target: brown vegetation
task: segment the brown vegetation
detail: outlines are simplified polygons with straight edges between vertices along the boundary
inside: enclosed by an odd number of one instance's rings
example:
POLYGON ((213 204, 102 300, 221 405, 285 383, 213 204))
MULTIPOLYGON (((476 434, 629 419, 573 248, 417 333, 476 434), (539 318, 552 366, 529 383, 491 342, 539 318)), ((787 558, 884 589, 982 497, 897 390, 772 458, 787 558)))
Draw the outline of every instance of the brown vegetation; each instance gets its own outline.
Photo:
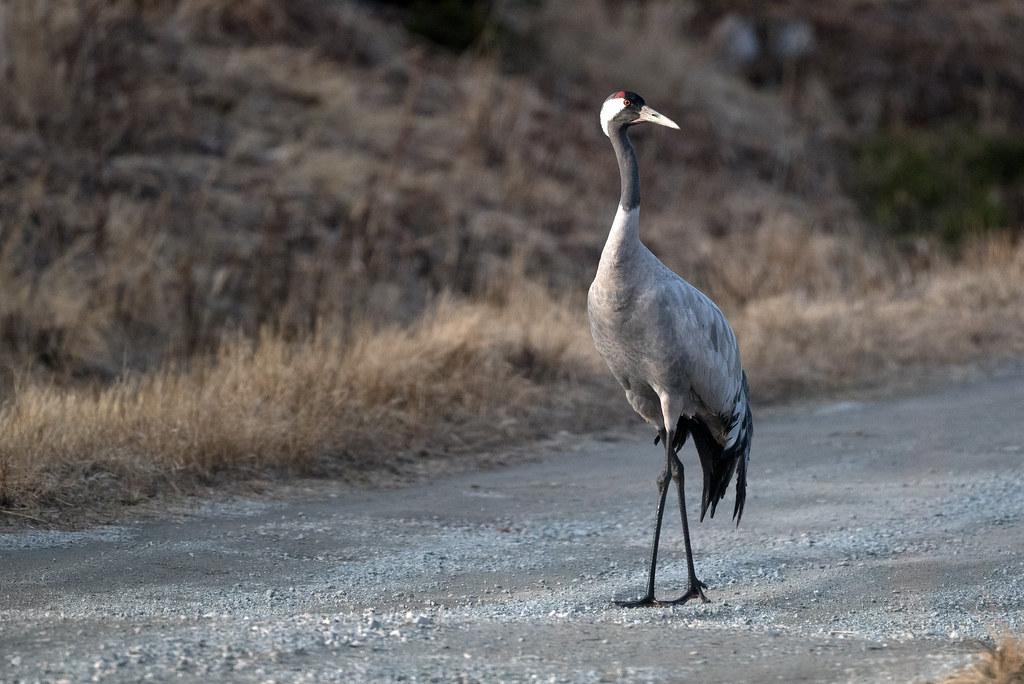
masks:
POLYGON ((331 473, 354 479, 369 467, 400 473, 419 457, 500 447, 545 430, 595 428, 607 405, 596 397, 606 392, 578 314, 552 301, 540 290, 524 286, 506 301, 472 304, 441 300, 412 326, 371 332, 324 329, 292 342, 267 329, 254 339, 237 336, 225 342, 211 358, 193 360, 188 368, 170 366, 144 375, 129 375, 106 387, 71 389, 30 383, 0 411, 0 507, 80 506, 132 501, 213 479, 220 473, 331 473))
POLYGON ((1024 348, 1024 246, 1013 246, 1004 238, 993 238, 972 248, 963 263, 932 268, 928 277, 908 286, 888 285, 852 295, 813 299, 795 293, 750 302, 733 321, 758 398, 779 399, 799 393, 812 394, 826 388, 848 387, 883 380, 895 371, 975 361, 1021 358, 1024 348))
MULTIPOLYGON (((407 31, 397 4, 213 0, 15 1, 0 5, 0 136, 0 481, 0 507, 79 506, 96 499, 132 500, 231 472, 333 472, 398 467, 421 454, 465 452, 558 429, 580 430, 627 411, 589 346, 582 301, 614 207, 618 181, 609 148, 596 123, 596 105, 614 87, 636 88, 681 123, 681 135, 636 135, 644 170, 644 239, 667 263, 717 299, 735 325, 758 400, 879 380, 894 368, 975 360, 1024 353, 1024 247, 1005 233, 978 238, 959 256, 926 239, 897 243, 867 226, 844 186, 843 148, 853 131, 849 82, 832 75, 831 57, 793 88, 757 87, 720 67, 690 31, 696 17, 683 3, 539 3, 515 14, 491 13, 484 41, 456 56, 407 31)), ((988 123, 1017 105, 1006 95, 986 114, 988 123)), ((814 16, 829 36, 839 18, 814 16)))
POLYGON ((1024 684, 1024 641, 1010 637, 1004 637, 998 645, 986 648, 976 663, 942 680, 942 684, 1024 684))

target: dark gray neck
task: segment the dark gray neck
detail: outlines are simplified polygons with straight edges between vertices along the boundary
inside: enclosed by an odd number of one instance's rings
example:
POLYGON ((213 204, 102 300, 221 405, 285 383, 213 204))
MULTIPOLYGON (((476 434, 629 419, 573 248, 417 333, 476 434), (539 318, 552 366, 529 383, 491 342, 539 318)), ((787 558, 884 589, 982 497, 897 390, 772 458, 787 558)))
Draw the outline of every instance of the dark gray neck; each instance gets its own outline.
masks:
POLYGON ((621 188, 620 205, 628 210, 638 207, 640 202, 640 183, 638 165, 633 147, 627 133, 627 126, 621 125, 612 125, 609 129, 609 136, 616 154, 620 173, 621 188))

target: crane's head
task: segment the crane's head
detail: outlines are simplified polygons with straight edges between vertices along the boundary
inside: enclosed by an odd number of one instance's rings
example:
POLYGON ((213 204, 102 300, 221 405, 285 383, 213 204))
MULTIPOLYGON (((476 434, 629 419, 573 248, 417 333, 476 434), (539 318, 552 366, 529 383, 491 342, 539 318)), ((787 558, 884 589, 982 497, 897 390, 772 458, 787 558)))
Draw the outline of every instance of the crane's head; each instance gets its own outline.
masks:
POLYGON ((600 112, 600 119, 602 128, 606 135, 610 135, 611 128, 618 126, 626 126, 647 121, 679 130, 679 126, 673 121, 646 105, 644 99, 636 93, 629 91, 617 91, 609 96, 605 101, 600 112))

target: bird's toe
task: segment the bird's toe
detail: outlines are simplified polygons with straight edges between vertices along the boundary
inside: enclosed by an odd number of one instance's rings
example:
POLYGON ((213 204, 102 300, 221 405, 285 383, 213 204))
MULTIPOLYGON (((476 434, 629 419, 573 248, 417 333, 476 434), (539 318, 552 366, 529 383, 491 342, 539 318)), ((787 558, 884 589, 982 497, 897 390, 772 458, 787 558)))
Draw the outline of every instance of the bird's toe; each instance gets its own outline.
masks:
POLYGON ((652 594, 635 599, 628 599, 630 600, 618 599, 614 600, 614 604, 619 607, 626 608, 634 608, 652 606, 657 605, 657 602, 652 594))
POLYGON ((709 603, 710 601, 702 591, 708 587, 702 582, 697 580, 690 588, 687 592, 678 598, 672 601, 666 602, 667 604, 678 605, 683 604, 695 599, 699 599, 703 603, 709 603))

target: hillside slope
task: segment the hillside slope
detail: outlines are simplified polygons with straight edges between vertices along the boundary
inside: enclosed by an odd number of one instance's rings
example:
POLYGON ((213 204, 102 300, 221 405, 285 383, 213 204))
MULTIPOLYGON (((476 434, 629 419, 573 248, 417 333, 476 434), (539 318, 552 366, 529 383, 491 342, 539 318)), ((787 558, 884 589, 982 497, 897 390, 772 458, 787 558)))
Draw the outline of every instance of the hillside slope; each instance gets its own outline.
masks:
MULTIPOLYGON (((279 472, 332 473, 359 479, 368 471, 398 473, 419 459, 478 453, 560 430, 581 431, 632 418, 588 341, 583 302, 617 198, 618 174, 595 114, 606 93, 629 86, 680 123, 682 131, 636 131, 644 188, 643 238, 658 255, 721 303, 737 331, 756 401, 773 400, 885 380, 902 369, 1024 355, 1024 249, 1013 231, 984 234, 950 253, 934 238, 893 239, 870 220, 848 177, 851 141, 859 129, 829 42, 813 61, 782 70, 779 82, 730 67, 715 50, 711 28, 745 6, 720 3, 704 15, 683 3, 498 3, 480 19, 477 35, 455 52, 425 38, 416 3, 249 0, 17 0, 0 5, 0 140, 0 509, 71 508, 139 499, 235 477, 279 472)), ((823 37, 839 30, 833 18, 811 13, 823 37)), ((755 16, 761 31, 779 18, 755 16)))

